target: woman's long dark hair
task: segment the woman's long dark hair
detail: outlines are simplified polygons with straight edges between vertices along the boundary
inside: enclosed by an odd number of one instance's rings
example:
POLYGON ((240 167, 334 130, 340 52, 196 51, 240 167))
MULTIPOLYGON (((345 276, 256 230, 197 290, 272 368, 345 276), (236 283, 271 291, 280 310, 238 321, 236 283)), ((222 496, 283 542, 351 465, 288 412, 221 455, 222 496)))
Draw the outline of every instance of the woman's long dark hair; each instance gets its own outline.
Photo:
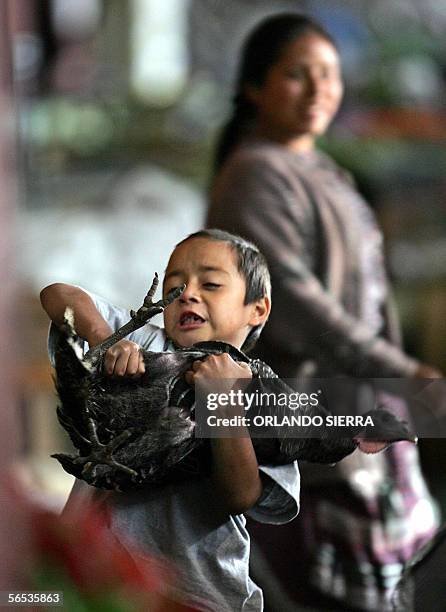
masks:
POLYGON ((311 18, 301 14, 280 14, 263 20, 250 35, 243 46, 242 55, 233 102, 233 110, 232 115, 224 127, 216 147, 215 166, 215 171, 219 170, 229 155, 242 139, 248 134, 256 116, 256 106, 247 98, 245 90, 247 85, 262 86, 268 71, 278 60, 286 45, 292 41, 308 33, 315 33, 329 42, 336 48, 334 40, 322 26, 311 18))

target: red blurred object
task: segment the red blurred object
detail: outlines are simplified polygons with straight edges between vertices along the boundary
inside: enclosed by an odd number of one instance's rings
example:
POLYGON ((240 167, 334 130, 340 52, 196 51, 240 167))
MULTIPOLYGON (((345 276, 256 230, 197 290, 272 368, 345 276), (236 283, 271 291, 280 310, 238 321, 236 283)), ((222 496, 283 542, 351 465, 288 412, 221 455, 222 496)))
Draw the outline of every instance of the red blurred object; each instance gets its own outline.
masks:
POLYGON ((105 513, 100 507, 90 506, 82 514, 77 516, 75 525, 71 519, 43 510, 35 509, 31 510, 33 542, 36 560, 63 571, 80 593, 87 596, 100 597, 102 593, 118 592, 125 593, 128 598, 135 599, 135 609, 150 610, 157 612, 193 612, 194 609, 172 601, 165 594, 167 584, 171 584, 175 572, 164 563, 136 551, 129 552, 115 537, 108 527, 108 521, 105 513))

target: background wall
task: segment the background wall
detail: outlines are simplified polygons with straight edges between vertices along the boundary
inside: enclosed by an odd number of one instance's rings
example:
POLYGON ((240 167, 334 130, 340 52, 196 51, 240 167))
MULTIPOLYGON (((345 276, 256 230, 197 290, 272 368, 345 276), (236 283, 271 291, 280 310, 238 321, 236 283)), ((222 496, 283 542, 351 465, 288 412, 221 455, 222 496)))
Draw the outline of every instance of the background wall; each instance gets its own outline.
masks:
MULTIPOLYGON (((446 303, 446 172, 446 120, 445 105, 446 51, 446 5, 428 0, 305 0, 249 0, 76 0, 16 0, 10 4, 9 22, 16 99, 20 207, 14 249, 19 268, 20 386, 20 426, 32 485, 57 507, 62 504, 71 481, 48 456, 68 444, 55 421, 55 401, 45 350, 47 320, 38 303, 38 290, 56 280, 81 284, 124 306, 138 307, 155 271, 162 272, 174 243, 202 224, 214 142, 229 107, 237 55, 245 33, 263 16, 282 10, 306 10, 324 22, 338 42, 344 62, 347 95, 337 121, 321 145, 353 172, 361 189, 379 214, 386 235, 391 275, 394 280, 409 350, 420 358, 446 370, 444 307, 446 303)), ((431 476, 435 475, 433 456, 444 454, 442 443, 424 444, 425 466, 431 476)), ((433 483, 440 492, 441 480, 433 483)))

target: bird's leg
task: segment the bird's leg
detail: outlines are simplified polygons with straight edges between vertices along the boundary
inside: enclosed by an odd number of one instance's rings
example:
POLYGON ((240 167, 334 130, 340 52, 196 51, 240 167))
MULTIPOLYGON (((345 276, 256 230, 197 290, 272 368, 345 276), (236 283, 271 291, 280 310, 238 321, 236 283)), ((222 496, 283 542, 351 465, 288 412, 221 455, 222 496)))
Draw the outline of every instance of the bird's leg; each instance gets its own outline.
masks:
POLYGON ((130 311, 131 319, 124 325, 98 345, 87 352, 84 358, 84 362, 86 362, 93 366, 99 363, 106 352, 109 348, 132 332, 138 329, 147 323, 155 315, 160 313, 170 304, 181 295, 185 288, 185 285, 173 289, 167 294, 166 298, 153 303, 153 298, 159 283, 158 275, 155 274, 152 284, 147 294, 144 299, 143 304, 137 311, 130 311))
POLYGON ((91 476, 93 479, 96 475, 97 467, 100 465, 107 465, 130 476, 134 477, 138 477, 138 472, 113 459, 113 452, 121 445, 133 434, 127 429, 118 436, 107 445, 100 444, 92 449, 90 454, 86 457, 79 457, 74 460, 74 463, 84 465, 82 472, 83 476, 91 476))
POLYGON ((106 444, 101 443, 98 436, 96 424, 93 418, 91 417, 89 408, 85 405, 84 414, 89 435, 90 453, 85 456, 81 456, 74 459, 74 463, 80 465, 84 466, 82 472, 83 476, 90 476, 94 478, 98 465, 107 465, 134 477, 139 476, 136 471, 120 463, 113 458, 113 452, 127 440, 132 434, 131 430, 126 430, 111 440, 106 444))
POLYGON ((115 469, 123 472, 133 477, 137 477, 139 473, 117 461, 113 457, 113 452, 127 440, 132 434, 131 430, 126 430, 116 437, 112 439, 106 444, 101 443, 97 434, 96 424, 91 416, 88 407, 83 408, 84 417, 88 431, 89 439, 79 433, 77 428, 71 427, 82 440, 82 441, 90 446, 90 454, 81 456, 62 454, 51 455, 60 460, 68 459, 75 464, 83 466, 82 472, 83 476, 90 477, 93 484, 98 465, 107 465, 115 469))

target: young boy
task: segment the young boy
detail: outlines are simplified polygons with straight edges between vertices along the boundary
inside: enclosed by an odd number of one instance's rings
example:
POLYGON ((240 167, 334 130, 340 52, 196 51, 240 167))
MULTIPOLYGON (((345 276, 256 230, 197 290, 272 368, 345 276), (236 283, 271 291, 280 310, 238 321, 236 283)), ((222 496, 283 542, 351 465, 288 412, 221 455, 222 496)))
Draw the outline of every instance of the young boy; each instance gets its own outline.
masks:
MULTIPOLYGON (((121 542, 172 562, 179 573, 178 583, 171 587, 172 596, 200 610, 216 612, 258 612, 263 609, 262 592, 249 577, 249 536, 245 527, 244 512, 260 522, 279 524, 292 520, 298 513, 299 476, 296 464, 277 467, 259 466, 249 437, 211 439, 212 459, 211 478, 152 486, 132 494, 103 493, 78 480, 70 497, 68 508, 73 513, 89 499, 103 497, 109 511, 111 529, 121 542)), ((166 271, 163 290, 164 295, 174 287, 185 284, 185 291, 164 312, 164 330, 149 323, 112 347, 105 356, 104 367, 107 374, 115 376, 138 376, 145 370, 139 347, 155 351, 174 351, 176 347, 189 347, 200 341, 213 340, 224 341, 244 350, 253 345, 268 317, 270 310, 270 280, 265 260, 256 247, 243 239, 219 230, 203 230, 190 236, 178 244, 171 256, 166 271)), ((66 306, 73 308, 77 333, 93 346, 101 342, 130 318, 128 311, 117 308, 77 287, 55 283, 44 289, 41 295, 42 304, 55 325, 61 324, 66 306)), ((227 353, 194 363, 186 378, 189 383, 206 385, 206 381, 219 379, 221 384, 230 379, 251 378, 250 366, 236 363, 227 353)), ((53 351, 57 329, 52 325, 50 336, 50 355, 53 351)))

